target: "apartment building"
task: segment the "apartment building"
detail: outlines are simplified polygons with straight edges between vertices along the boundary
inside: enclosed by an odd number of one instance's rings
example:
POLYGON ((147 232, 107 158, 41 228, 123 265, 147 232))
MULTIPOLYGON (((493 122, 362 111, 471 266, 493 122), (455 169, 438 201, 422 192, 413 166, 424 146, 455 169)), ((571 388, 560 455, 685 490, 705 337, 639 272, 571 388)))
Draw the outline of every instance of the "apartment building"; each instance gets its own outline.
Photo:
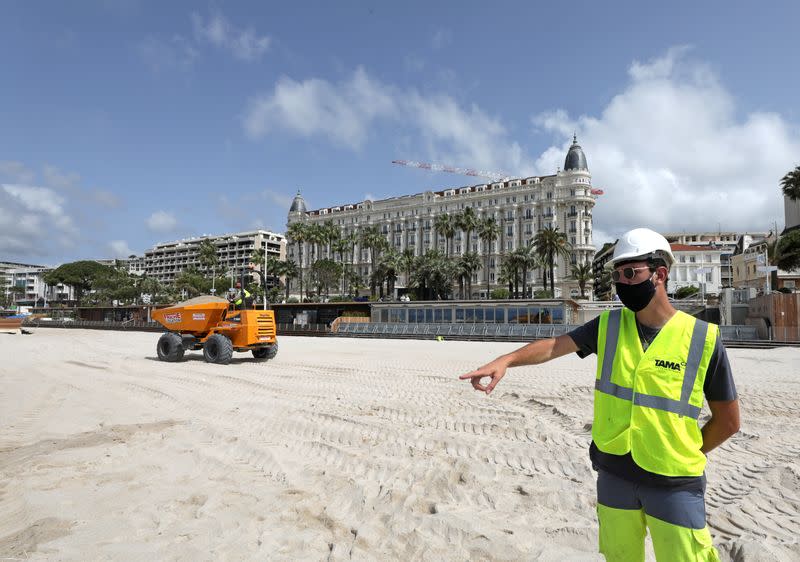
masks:
POLYGON ((265 247, 269 256, 282 260, 286 258, 286 241, 283 235, 263 230, 250 231, 214 236, 207 235, 170 242, 158 244, 144 253, 144 271, 148 276, 156 278, 161 282, 171 284, 187 267, 194 267, 200 270, 204 269, 199 260, 199 248, 203 240, 210 240, 217 249, 219 264, 218 274, 239 277, 248 266, 254 253, 265 253, 265 247))
POLYGON ((613 295, 613 285, 609 273, 605 271, 605 266, 612 258, 616 246, 617 240, 612 243, 607 243, 594 255, 592 263, 594 296, 596 300, 611 300, 613 295))
MULTIPOLYGON (((343 235, 358 232, 362 227, 377 225, 391 246, 398 251, 410 249, 418 256, 434 248, 445 252, 445 237, 436 230, 436 217, 442 214, 454 215, 471 207, 479 218, 494 217, 502 229, 500 237, 487 248, 476 232, 467 241, 465 232, 457 230, 452 247, 452 255, 461 255, 468 251, 476 252, 483 257, 489 254, 489 289, 505 286, 499 279, 502 256, 530 243, 538 231, 547 227, 558 227, 559 231, 566 234, 571 247, 570 255, 565 259, 560 257, 556 271, 556 296, 568 296, 579 293, 578 282, 568 279, 572 265, 591 262, 595 249, 592 237, 592 212, 598 193, 592 189, 591 177, 583 150, 574 138, 567 154, 563 171, 547 176, 509 179, 497 182, 405 195, 377 201, 368 200, 308 211, 305 201, 298 191, 288 214, 288 225, 301 220, 308 224, 331 222, 340 228, 343 235)), ((355 247, 353 268, 365 279, 371 274, 371 262, 368 248, 355 247)), ((485 296, 487 273, 484 264, 473 276, 473 297, 485 296)), ((304 241, 302 269, 307 270, 315 257, 310 250, 312 245, 304 241)), ((298 243, 289 243, 288 258, 299 263, 300 255, 298 243)), ((528 283, 535 287, 541 283, 541 270, 528 271, 528 283)), ((402 273, 395 286, 407 287, 406 275, 402 273)))
POLYGON ((723 266, 722 254, 730 255, 726 247, 714 245, 682 244, 672 243, 670 246, 676 262, 671 267, 667 291, 672 294, 682 287, 695 286, 707 295, 719 295, 721 289, 730 277, 728 273, 728 268, 723 266))
POLYGON ((670 243, 674 243, 692 246, 708 246, 722 249, 720 256, 720 287, 733 287, 731 260, 735 250, 737 242, 741 234, 733 231, 720 231, 696 232, 668 233, 664 235, 670 243))
POLYGON ((50 285, 45 282, 44 277, 52 268, 44 266, 28 265, 21 267, 9 268, 5 270, 7 284, 4 290, 5 294, 11 297, 14 304, 24 306, 35 306, 58 301, 62 302, 74 300, 75 292, 71 286, 62 284, 50 285))

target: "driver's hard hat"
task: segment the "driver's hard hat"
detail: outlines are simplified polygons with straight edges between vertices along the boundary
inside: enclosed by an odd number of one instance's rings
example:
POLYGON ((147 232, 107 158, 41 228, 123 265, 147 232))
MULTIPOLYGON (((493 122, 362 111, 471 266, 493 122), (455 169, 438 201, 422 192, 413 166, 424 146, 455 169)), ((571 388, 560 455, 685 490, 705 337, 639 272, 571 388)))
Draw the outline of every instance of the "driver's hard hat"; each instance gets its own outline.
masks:
POLYGON ((617 264, 628 261, 652 259, 662 259, 668 268, 676 261, 669 243, 664 236, 652 230, 645 228, 638 228, 629 231, 622 235, 616 244, 612 259, 604 265, 606 269, 614 269, 617 264))

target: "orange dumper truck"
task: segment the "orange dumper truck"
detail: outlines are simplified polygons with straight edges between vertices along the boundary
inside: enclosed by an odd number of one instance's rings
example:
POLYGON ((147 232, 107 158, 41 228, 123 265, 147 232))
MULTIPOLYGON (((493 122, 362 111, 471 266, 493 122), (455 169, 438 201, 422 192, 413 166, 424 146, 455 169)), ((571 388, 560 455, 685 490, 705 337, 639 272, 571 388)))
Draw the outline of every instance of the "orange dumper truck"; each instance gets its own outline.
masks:
POLYGON ((216 297, 197 297, 170 307, 154 310, 151 317, 169 330, 158 339, 157 352, 160 360, 170 362, 180 361, 187 350, 202 350, 205 360, 210 363, 229 364, 234 351, 244 352, 250 351, 256 360, 272 359, 276 356, 278 349, 274 312, 270 310, 229 310, 229 303, 224 299, 216 297))

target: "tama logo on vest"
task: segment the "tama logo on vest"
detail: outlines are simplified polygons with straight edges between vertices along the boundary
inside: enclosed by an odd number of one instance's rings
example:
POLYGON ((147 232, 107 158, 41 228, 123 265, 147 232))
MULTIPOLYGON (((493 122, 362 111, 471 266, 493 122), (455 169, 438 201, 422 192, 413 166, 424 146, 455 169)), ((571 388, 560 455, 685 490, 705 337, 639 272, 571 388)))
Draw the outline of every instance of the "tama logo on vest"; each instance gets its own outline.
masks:
POLYGON ((655 359, 655 366, 669 369, 675 371, 682 371, 682 366, 686 363, 680 363, 664 360, 659 359, 655 359))

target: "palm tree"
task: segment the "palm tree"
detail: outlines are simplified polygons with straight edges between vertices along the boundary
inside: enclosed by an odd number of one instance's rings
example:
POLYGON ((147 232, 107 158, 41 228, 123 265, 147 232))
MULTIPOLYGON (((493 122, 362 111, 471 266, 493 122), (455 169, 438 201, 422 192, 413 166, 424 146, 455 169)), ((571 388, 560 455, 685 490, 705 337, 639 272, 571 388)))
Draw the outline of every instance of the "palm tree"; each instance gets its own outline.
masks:
POLYGON ((312 245, 312 264, 321 258, 321 246, 327 242, 327 235, 325 227, 321 224, 316 223, 308 225, 307 239, 312 245))
POLYGON ((322 225, 321 231, 324 237, 324 241, 327 245, 327 258, 333 258, 333 243, 341 238, 341 232, 338 226, 334 224, 333 220, 327 220, 322 225))
POLYGON ((536 266, 538 257, 536 253, 536 249, 534 245, 530 243, 519 248, 513 252, 517 263, 521 269, 522 287, 522 298, 528 298, 527 285, 528 271, 536 266))
POLYGON ((583 263, 572 266, 572 272, 570 278, 578 281, 582 299, 586 298, 585 291, 586 284, 593 279, 592 265, 589 263, 583 263))
POLYGON ((206 273, 210 268, 212 272, 212 288, 211 292, 215 294, 215 287, 216 269, 219 265, 219 260, 216 245, 208 238, 202 240, 199 246, 199 250, 198 261, 206 273))
POLYGON ((558 232, 558 226, 553 227, 547 227, 539 231, 534 238, 537 251, 541 256, 545 257, 549 273, 550 286, 552 291, 553 296, 555 296, 554 283, 554 272, 556 265, 558 256, 569 256, 570 250, 570 246, 565 233, 558 232))
POLYGON ((355 271, 350 271, 348 274, 348 286, 354 297, 358 297, 360 290, 366 288, 366 285, 361 275, 360 275, 355 271))
POLYGON ((490 260, 492 243, 493 244, 501 234, 501 227, 494 217, 486 217, 477 225, 479 236, 483 244, 485 253, 486 273, 486 298, 490 299, 490 260))
POLYGON ((471 247, 471 233, 477 228, 479 223, 479 219, 472 207, 466 207, 461 213, 457 214, 455 220, 456 226, 462 229, 465 233, 466 239, 464 247, 464 251, 470 251, 471 247))
POLYGON ((420 298, 426 298, 430 292, 436 299, 446 298, 451 291, 453 282, 459 273, 458 266, 437 250, 433 249, 427 251, 424 255, 419 257, 414 272, 414 281, 418 288, 420 298))
POLYGON ((299 265, 298 269, 299 275, 299 286, 300 300, 302 303, 303 291, 303 245, 308 239, 308 229, 306 224, 301 222, 295 222, 290 224, 286 233, 287 238, 293 243, 298 243, 298 255, 299 265))
POLYGON ((797 166, 794 170, 787 173, 781 180, 781 185, 783 194, 793 201, 796 201, 800 200, 800 166, 797 166))
POLYGON ((446 244, 445 249, 445 255, 450 258, 452 247, 452 241, 456 231, 456 224, 455 217, 447 213, 442 213, 444 214, 437 215, 434 220, 434 226, 438 235, 441 234, 445 239, 446 244))
MULTIPOLYGON (((371 273, 375 272, 377 268, 379 259, 381 252, 388 248, 389 244, 386 238, 381 232, 378 226, 374 225, 364 228, 360 233, 360 240, 362 247, 366 247, 370 250, 371 266, 371 273)), ((375 284, 371 282, 371 296, 375 297, 375 284)), ((371 281, 373 277, 371 274, 371 281)))
POLYGON ((502 276, 508 283, 510 298, 518 298, 519 280, 519 269, 520 267, 518 258, 514 253, 503 255, 501 268, 502 276))
POLYGON ((297 277, 300 269, 294 261, 287 260, 280 263, 278 274, 284 276, 285 280, 286 300, 288 301, 290 293, 291 280, 297 277))
POLYGON ((468 251, 459 258, 457 263, 459 273, 461 278, 466 280, 466 299, 470 301, 472 293, 472 279, 474 272, 478 270, 481 266, 481 260, 478 253, 468 251))
POLYGON ((513 298, 513 294, 514 284, 516 276, 516 272, 513 268, 513 261, 509 261, 506 256, 503 256, 500 264, 499 273, 497 279, 498 283, 507 283, 509 298, 513 298))
POLYGON ((345 292, 345 287, 347 267, 345 257, 350 246, 349 242, 344 238, 338 237, 332 244, 332 250, 335 255, 338 254, 340 262, 342 266, 341 291, 342 296, 345 292))
POLYGON ((406 288, 409 289, 411 284, 411 271, 415 263, 415 255, 414 250, 410 248, 406 248, 400 255, 400 268, 404 271, 405 275, 406 288))
POLYGON ((398 271, 401 267, 401 254, 394 248, 389 248, 388 251, 381 256, 381 265, 384 271, 384 277, 387 283, 387 293, 390 297, 394 295, 394 289, 398 271))

